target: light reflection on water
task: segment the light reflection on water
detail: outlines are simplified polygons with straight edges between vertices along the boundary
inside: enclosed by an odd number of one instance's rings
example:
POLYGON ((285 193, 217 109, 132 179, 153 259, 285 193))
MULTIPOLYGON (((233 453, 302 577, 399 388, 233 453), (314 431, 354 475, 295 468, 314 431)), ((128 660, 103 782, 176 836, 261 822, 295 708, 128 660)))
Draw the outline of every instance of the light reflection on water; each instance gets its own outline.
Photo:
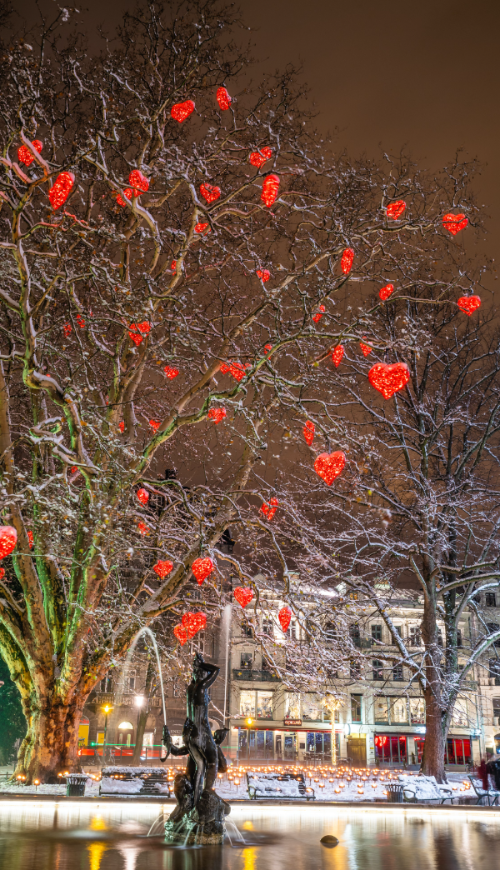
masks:
MULTIPOLYGON (((447 812, 412 809, 404 810, 362 807, 326 807, 318 805, 276 807, 234 806, 231 816, 249 843, 244 848, 216 847, 183 850, 166 848, 160 838, 145 839, 144 835, 162 808, 159 804, 120 803, 104 804, 1 801, 0 806, 0 870, 163 870, 500 870, 500 813, 447 812), (333 849, 324 848, 319 841, 326 834, 334 834, 341 842, 333 849)), ((164 807, 169 813, 171 804, 164 807)))

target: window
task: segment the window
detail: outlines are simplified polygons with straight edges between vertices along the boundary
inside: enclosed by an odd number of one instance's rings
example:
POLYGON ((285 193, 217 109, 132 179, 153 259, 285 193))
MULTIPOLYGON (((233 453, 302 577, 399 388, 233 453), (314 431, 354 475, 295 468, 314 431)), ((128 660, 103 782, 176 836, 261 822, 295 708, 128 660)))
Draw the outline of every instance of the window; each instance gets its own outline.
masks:
MULTIPOLYGON (((499 631, 500 629, 500 625, 497 623, 489 622, 486 624, 487 628, 490 635, 495 633, 499 631)), ((494 641, 494 645, 495 647, 499 647, 500 645, 500 638, 494 641)))
POLYGON ((294 640, 296 639, 297 635, 297 621, 294 619, 292 619, 288 628, 286 635, 289 639, 294 640))
POLYGON ((400 765, 407 761, 407 739, 406 735, 390 734, 376 734, 374 739, 376 760, 380 763, 393 764, 400 765))
POLYGON ((272 638, 274 634, 273 626, 273 622, 272 618, 268 617, 264 617, 262 623, 262 630, 264 634, 272 638))
POLYGON ((372 624, 371 629, 371 634, 372 640, 382 643, 382 624, 372 624))
POLYGON ((241 625, 241 631, 243 636, 252 638, 253 636, 253 632, 252 625, 248 623, 244 620, 242 620, 241 625))
POLYGON ((255 691, 240 691, 240 716, 247 718, 255 718, 255 691))
POLYGON ((462 648, 463 643, 462 642, 462 633, 461 629, 457 629, 456 638, 457 636, 457 648, 462 648))
POLYGON ((407 702, 406 698, 393 698, 395 697, 389 699, 390 709, 389 711, 390 715, 390 721, 392 725, 408 723, 408 717, 407 702))
POLYGON ((389 723, 389 716, 388 699, 385 697, 376 697, 374 700, 374 717, 375 723, 389 723))
POLYGON ((351 680, 356 680, 360 679, 361 673, 361 667, 359 661, 350 661, 350 676, 351 680))
POLYGON ((468 723, 467 708, 467 704, 465 699, 458 699, 455 704, 452 714, 452 725, 459 727, 467 727, 468 723))
POLYGON ((439 646, 443 647, 443 636, 442 631, 439 627, 437 630, 437 641, 439 645, 439 646))
POLYGON ((301 719, 300 695, 295 693, 286 693, 285 704, 285 717, 291 719, 301 719))
MULTIPOLYGON (((403 626, 394 626, 395 630, 401 639, 402 637, 403 639, 403 626)), ((392 644, 397 647, 397 642, 395 637, 392 640, 392 644)))
POLYGON ((500 686, 500 659, 489 659, 489 672, 490 676, 494 681, 494 686, 500 686))
POLYGON ((351 695, 351 721, 354 723, 362 723, 362 695, 351 695))
POLYGON ((245 652, 240 654, 240 668, 243 670, 251 670, 253 662, 253 656, 251 652, 245 652))
POLYGON ((136 684, 136 676, 135 672, 130 672, 126 677, 125 681, 124 690, 126 693, 131 692, 135 692, 136 684))
POLYGON ((352 641, 354 645, 358 647, 361 645, 360 630, 358 625, 354 625, 350 627, 350 636, 352 641))
POLYGON ((358 600, 358 593, 356 592, 350 592, 349 595, 349 599, 352 600, 358 600))
POLYGON ((487 607, 496 607, 496 594, 493 592, 486 592, 485 595, 485 603, 487 607))
POLYGON ((425 724, 425 700, 422 698, 409 698, 411 724, 415 725, 418 724, 425 724))
POLYGON ((262 671, 267 673, 272 674, 273 670, 273 667, 270 661, 264 656, 262 658, 262 671))
POLYGON ((410 626, 409 631, 409 645, 412 647, 421 647, 421 634, 419 626, 410 626))
POLYGON ((384 679, 383 674, 383 663, 379 660, 373 660, 372 665, 372 677, 373 681, 381 681, 384 679))
POLYGON ((392 675, 393 681, 404 681, 403 666, 402 664, 397 664, 393 667, 393 671, 392 675))
POLYGON ((500 697, 492 698, 493 708, 493 715, 494 719, 493 724, 497 726, 500 722, 500 697))
POLYGON ((273 691, 258 691, 257 693, 256 714, 258 719, 273 719, 273 691))
POLYGON ((100 692, 109 693, 113 693, 113 680, 111 676, 107 676, 100 682, 100 692))
POLYGON ((308 693, 304 695, 302 702, 302 716, 303 720, 314 721, 322 721, 323 717, 323 708, 320 699, 317 695, 308 693))

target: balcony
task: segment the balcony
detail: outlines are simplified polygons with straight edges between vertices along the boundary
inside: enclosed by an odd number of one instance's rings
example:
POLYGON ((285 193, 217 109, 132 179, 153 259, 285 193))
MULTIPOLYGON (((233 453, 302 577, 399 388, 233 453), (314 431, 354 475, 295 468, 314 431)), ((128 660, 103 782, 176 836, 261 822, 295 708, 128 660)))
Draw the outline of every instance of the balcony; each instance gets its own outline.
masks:
POLYGON ((267 670, 245 669, 236 669, 232 668, 232 674, 233 680, 253 681, 260 682, 279 682, 280 678, 275 674, 267 670))

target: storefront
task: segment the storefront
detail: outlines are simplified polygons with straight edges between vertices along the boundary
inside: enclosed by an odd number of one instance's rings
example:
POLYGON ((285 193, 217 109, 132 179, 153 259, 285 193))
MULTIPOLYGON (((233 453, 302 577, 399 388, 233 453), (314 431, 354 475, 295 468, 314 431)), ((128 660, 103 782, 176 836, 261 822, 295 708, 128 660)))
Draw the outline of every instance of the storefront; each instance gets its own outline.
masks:
MULTIPOLYGON (((456 737, 449 737, 446 742, 444 763, 448 766, 458 766, 462 767, 472 764, 473 760, 472 747, 472 742, 470 738, 456 737)), ((414 736, 416 760, 418 764, 422 761, 425 738, 424 736, 414 736)))
POLYGON ((407 735, 403 734, 383 734, 377 733, 374 738, 375 750, 375 760, 376 764, 388 764, 396 766, 401 766, 407 763, 408 759, 408 746, 407 735))
MULTIPOLYGON (((261 762, 282 761, 296 762, 315 761, 331 764, 332 760, 332 734, 330 729, 322 731, 314 730, 277 728, 267 729, 263 728, 237 727, 237 756, 240 762, 251 761, 261 762)), ((339 742, 340 733, 336 733, 336 740, 337 759, 340 751, 339 742)))

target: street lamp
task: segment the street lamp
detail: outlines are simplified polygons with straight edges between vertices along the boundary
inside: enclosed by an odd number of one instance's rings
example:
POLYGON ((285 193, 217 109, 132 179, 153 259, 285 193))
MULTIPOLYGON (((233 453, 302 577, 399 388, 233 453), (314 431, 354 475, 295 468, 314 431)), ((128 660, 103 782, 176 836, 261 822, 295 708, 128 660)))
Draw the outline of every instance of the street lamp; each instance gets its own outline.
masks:
POLYGON ((103 764, 105 761, 105 750, 106 744, 107 734, 108 714, 112 711, 113 707, 107 704, 102 707, 102 709, 105 715, 104 724, 104 729, 103 752, 103 764))
POLYGON ((136 695, 134 698, 135 705, 140 708, 144 705, 146 699, 145 696, 141 695, 136 695))

